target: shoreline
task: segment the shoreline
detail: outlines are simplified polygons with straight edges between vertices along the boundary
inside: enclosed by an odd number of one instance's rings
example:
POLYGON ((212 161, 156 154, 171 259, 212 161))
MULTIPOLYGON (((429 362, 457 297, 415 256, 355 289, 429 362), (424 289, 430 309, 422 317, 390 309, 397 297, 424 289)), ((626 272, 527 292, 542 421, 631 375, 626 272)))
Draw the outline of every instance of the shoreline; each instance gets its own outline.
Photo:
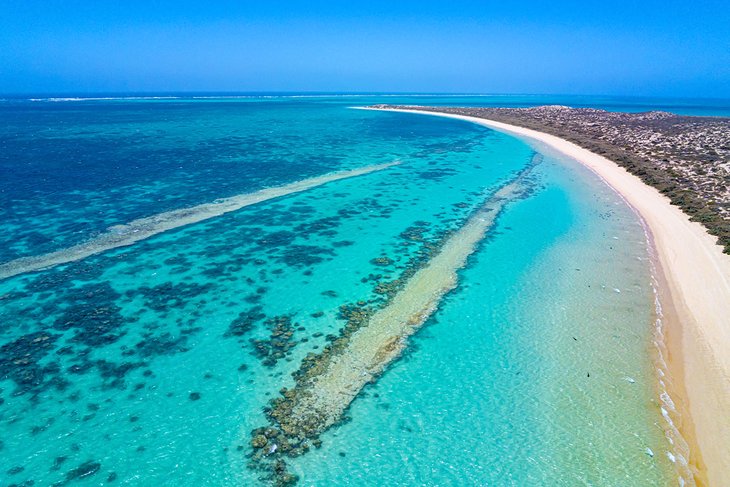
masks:
POLYGON ((637 214, 645 227, 647 239, 654 262, 653 270, 658 303, 657 312, 659 320, 654 334, 657 362, 665 361, 670 380, 666 380, 660 367, 657 371, 657 386, 666 387, 673 397, 681 399, 677 408, 669 397, 659 396, 662 414, 670 426, 676 426, 692 452, 688 462, 698 485, 722 485, 722 481, 730 478, 730 364, 730 328, 726 325, 730 312, 730 258, 700 224, 692 221, 677 207, 670 204, 669 199, 612 161, 559 137, 534 130, 482 118, 431 111, 379 108, 378 110, 447 117, 475 123, 518 137, 532 144, 536 142, 575 160, 595 173, 620 195, 637 214), (665 343, 656 342, 657 337, 665 339, 665 343))

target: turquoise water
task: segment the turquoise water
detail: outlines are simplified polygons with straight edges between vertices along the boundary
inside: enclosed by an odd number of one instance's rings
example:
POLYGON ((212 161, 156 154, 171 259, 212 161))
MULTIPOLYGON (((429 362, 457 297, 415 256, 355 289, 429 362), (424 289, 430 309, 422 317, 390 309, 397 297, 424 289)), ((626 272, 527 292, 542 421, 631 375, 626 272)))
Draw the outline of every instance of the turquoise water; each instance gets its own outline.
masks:
MULTIPOLYGON (((352 98, 327 97, 296 99, 111 100, 55 102, 13 102, 2 105, 0 261, 59 250, 133 219, 340 170, 400 160, 401 165, 271 200, 70 264, 0 280, 0 483, 159 485, 257 485, 263 474, 249 466, 251 430, 268 423, 263 408, 294 380, 290 377, 307 353, 320 351, 343 327, 340 305, 383 305, 377 285, 397 279, 431 242, 459 227, 474 209, 533 160, 534 149, 516 139, 469 123, 423 116, 351 110, 352 98)), ((662 485, 676 479, 658 408, 650 348, 653 300, 644 234, 635 215, 591 173, 549 154, 535 169, 532 193, 509 204, 459 276, 459 284, 409 344, 405 355, 352 403, 347 421, 322 435, 322 446, 288 462, 302 485, 516 485, 662 485)), ((364 98, 363 105, 383 98, 364 98)))
POLYGON ((651 323, 651 309, 645 305, 652 293, 646 267, 630 265, 616 270, 615 262, 645 261, 646 253, 640 225, 615 195, 580 168, 548 159, 538 171, 545 186, 529 200, 517 202, 501 219, 495 235, 473 257, 461 276, 462 283, 415 339, 405 359, 396 365, 351 408, 351 421, 326 436, 321 450, 297 460, 295 467, 307 485, 331 485, 346 477, 352 485, 395 484, 414 485, 669 485, 671 463, 661 453, 652 458, 646 453, 667 451, 653 388, 653 370, 646 340, 646 323, 651 323))

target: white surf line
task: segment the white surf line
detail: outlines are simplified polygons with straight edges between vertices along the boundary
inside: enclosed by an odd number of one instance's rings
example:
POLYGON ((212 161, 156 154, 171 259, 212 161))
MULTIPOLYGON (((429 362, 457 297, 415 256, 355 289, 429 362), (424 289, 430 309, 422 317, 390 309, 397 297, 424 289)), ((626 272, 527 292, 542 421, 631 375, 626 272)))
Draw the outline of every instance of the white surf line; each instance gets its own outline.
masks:
POLYGON ((332 357, 322 372, 295 388, 293 403, 284 428, 303 436, 313 432, 319 434, 338 422, 345 410, 366 384, 372 381, 394 360, 400 355, 406 346, 407 338, 417 330, 437 308, 443 296, 457 286, 457 273, 465 264, 467 259, 484 237, 505 205, 526 191, 524 180, 531 170, 531 166, 519 175, 517 179, 501 188, 480 207, 459 230, 449 237, 439 252, 425 266, 416 272, 386 306, 373 314, 365 325, 351 336, 345 349, 332 357))
POLYGON ((242 194, 195 206, 165 212, 135 220, 126 224, 112 226, 105 232, 94 238, 79 244, 46 254, 19 258, 0 265, 0 280, 13 276, 79 260, 112 249, 130 245, 165 231, 196 223, 272 199, 304 191, 335 181, 354 177, 382 170, 400 164, 399 160, 388 163, 373 165, 351 170, 341 171, 306 179, 280 186, 263 189, 255 192, 242 194))

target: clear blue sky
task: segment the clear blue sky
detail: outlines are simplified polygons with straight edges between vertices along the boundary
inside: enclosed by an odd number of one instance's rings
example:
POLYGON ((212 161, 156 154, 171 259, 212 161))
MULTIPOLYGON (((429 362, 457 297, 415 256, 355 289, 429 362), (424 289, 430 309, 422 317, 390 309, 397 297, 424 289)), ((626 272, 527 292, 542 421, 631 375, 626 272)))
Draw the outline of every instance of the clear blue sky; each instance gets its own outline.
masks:
POLYGON ((256 1, 0 0, 0 92, 203 91, 369 91, 674 95, 685 96, 730 97, 730 7, 725 0, 631 0, 470 1, 466 0, 256 1))

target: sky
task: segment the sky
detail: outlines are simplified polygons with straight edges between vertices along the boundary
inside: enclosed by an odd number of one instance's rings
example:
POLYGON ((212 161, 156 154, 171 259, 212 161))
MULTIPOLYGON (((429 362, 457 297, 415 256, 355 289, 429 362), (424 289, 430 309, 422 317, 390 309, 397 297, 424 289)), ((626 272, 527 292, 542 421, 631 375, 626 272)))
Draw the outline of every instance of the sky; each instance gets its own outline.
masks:
POLYGON ((160 92, 181 91, 278 91, 585 94, 614 95, 717 97, 730 98, 730 7, 725 1, 630 0, 471 1, 352 0, 162 1, 0 0, 0 93, 160 92))

